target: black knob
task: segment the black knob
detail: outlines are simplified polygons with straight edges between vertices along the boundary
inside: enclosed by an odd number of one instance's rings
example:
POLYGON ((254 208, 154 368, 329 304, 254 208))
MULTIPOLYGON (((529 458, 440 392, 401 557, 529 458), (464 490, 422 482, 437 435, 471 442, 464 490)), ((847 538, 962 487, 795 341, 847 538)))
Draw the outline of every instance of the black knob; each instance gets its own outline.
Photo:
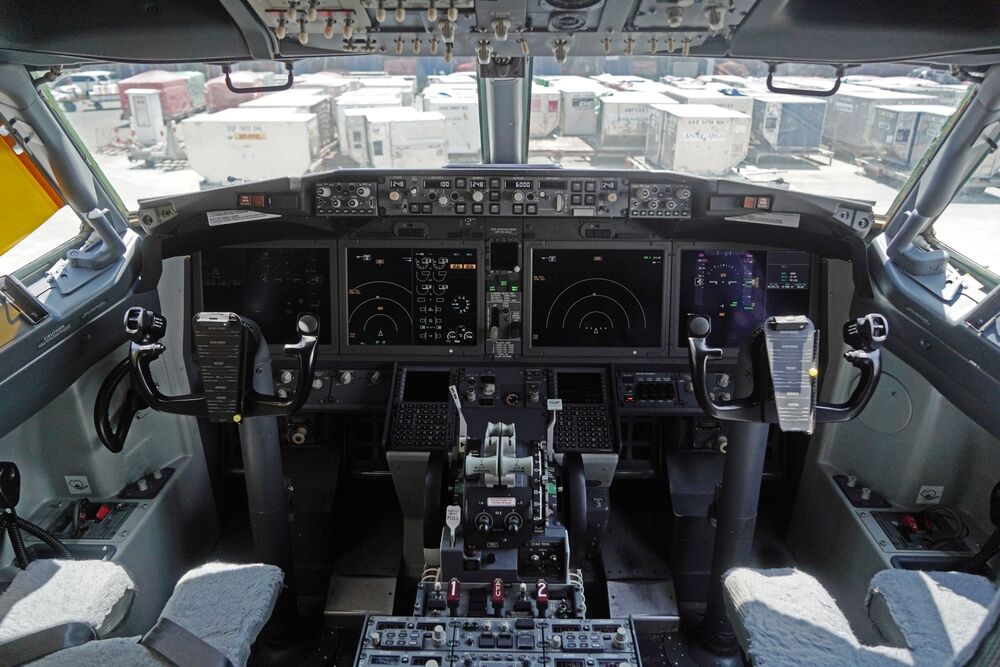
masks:
POLYGON ((711 331, 711 322, 706 316, 695 315, 690 318, 688 322, 688 332, 691 337, 700 338, 706 337, 711 331))
POLYGON ((491 515, 484 513, 480 513, 476 518, 475 522, 478 530, 482 533, 486 533, 491 530, 493 521, 491 515))
POLYGON ((522 525, 522 518, 517 512, 506 515, 505 522, 508 531, 512 533, 517 533, 520 529, 522 525))

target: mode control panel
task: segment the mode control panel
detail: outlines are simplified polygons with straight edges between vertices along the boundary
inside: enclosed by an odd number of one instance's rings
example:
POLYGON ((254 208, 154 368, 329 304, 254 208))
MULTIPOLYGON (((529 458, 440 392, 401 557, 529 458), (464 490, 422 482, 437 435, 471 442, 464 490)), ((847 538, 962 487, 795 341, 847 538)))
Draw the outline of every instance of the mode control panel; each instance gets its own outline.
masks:
POLYGON ((672 218, 691 219, 691 209, 692 189, 689 185, 664 183, 659 184, 633 183, 631 187, 630 196, 631 206, 629 215, 633 218, 672 218))
POLYGON ((629 209, 629 187, 627 179, 590 177, 544 178, 528 176, 462 175, 414 175, 386 177, 379 191, 379 211, 383 215, 490 216, 604 217, 609 218, 627 217, 629 209))
POLYGON ((315 193, 315 210, 317 215, 324 216, 372 216, 376 214, 377 188, 375 182, 332 182, 316 184, 315 193))

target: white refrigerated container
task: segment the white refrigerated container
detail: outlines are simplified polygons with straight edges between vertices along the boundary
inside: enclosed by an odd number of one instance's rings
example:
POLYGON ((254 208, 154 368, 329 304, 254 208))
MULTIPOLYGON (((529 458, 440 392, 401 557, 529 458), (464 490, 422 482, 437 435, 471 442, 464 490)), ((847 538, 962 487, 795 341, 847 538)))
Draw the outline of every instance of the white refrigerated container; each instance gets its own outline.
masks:
POLYGON ((191 168, 211 183, 225 184, 230 177, 248 180, 257 180, 305 174, 318 166, 320 154, 319 130, 316 114, 302 112, 288 113, 287 109, 259 108, 233 108, 210 114, 200 114, 186 119, 178 125, 191 168))
POLYGON ((881 105, 918 105, 935 104, 934 96, 886 90, 858 84, 844 87, 830 98, 823 133, 823 140, 834 150, 858 156, 870 154, 872 149, 869 137, 875 113, 875 107, 881 105))
POLYGON ((240 108, 285 108, 317 114, 321 146, 326 146, 334 142, 335 134, 335 120, 333 110, 333 99, 320 88, 293 88, 288 90, 271 93, 241 104, 240 108))
POLYGON ((612 93, 611 89, 595 81, 575 76, 541 77, 550 86, 560 91, 560 112, 559 133, 563 136, 595 137, 597 130, 596 105, 597 97, 612 93))
POLYGON ((672 99, 684 104, 707 104, 729 109, 749 115, 753 114, 753 98, 735 88, 709 84, 694 86, 682 86, 666 84, 660 84, 664 87, 661 92, 672 99))
POLYGON ((749 143, 751 117, 745 114, 711 105, 685 104, 653 104, 645 151, 646 159, 661 168, 700 175, 711 176, 724 176, 746 157, 749 143))
POLYGON ((439 91, 421 95, 422 111, 442 113, 448 128, 448 140, 449 154, 458 158, 480 154, 481 144, 478 97, 475 93, 459 90, 453 91, 439 91))
POLYGON ((345 134, 346 148, 342 154, 346 155, 363 167, 370 166, 368 135, 368 117, 384 118, 387 114, 392 118, 405 118, 413 116, 421 112, 413 107, 357 107, 344 110, 345 122, 345 134))
POLYGON ((620 91, 616 91, 611 94, 597 98, 598 136, 601 146, 609 147, 643 146, 646 138, 652 104, 675 104, 676 102, 668 97, 659 93, 620 91))
POLYGON ((368 116, 367 127, 370 165, 375 168, 438 168, 448 163, 448 133, 444 116, 437 112, 420 112, 403 118, 389 110, 383 110, 368 116))
POLYGON ((335 110, 339 151, 343 154, 347 154, 346 122, 345 111, 351 108, 400 108, 404 106, 399 95, 389 94, 363 94, 361 90, 348 92, 337 98, 335 110))

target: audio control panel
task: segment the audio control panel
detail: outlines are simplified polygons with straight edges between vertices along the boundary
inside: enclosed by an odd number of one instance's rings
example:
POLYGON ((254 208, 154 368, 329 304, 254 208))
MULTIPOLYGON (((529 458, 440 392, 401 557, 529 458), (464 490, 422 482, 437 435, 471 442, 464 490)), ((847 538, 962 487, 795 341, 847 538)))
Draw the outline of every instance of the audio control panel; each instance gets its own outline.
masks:
POLYGON ((315 211, 318 216, 371 216, 376 214, 376 182, 332 182, 316 184, 315 193, 315 211))
POLYGON ((633 183, 631 187, 630 196, 631 205, 629 214, 633 218, 672 218, 691 219, 691 209, 692 189, 690 185, 663 183, 659 184, 633 183))

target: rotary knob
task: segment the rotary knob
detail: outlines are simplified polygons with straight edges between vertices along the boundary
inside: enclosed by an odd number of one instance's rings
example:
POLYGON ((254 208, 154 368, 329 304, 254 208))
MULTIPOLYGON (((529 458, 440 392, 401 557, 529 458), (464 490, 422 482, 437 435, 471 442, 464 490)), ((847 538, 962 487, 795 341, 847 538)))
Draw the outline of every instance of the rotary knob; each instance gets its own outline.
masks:
POLYGON ((397 191, 390 191, 388 195, 389 200, 395 202, 399 201, 401 198, 401 193, 397 191))
POLYGON ((323 388, 324 383, 322 377, 315 377, 312 382, 311 385, 314 390, 318 390, 323 388))
POLYGON ((450 200, 447 195, 441 194, 437 200, 439 205, 443 207, 450 205, 450 200))
POLYGON ((348 384, 352 382, 353 376, 351 372, 346 370, 340 372, 338 376, 338 383, 343 384, 348 384))
POLYGON ((609 192, 606 197, 606 200, 610 203, 616 203, 618 200, 618 193, 616 192, 609 192))
POLYGON ((484 193, 480 190, 474 190, 472 193, 472 200, 477 203, 482 202, 484 198, 484 193))
POLYGON ((316 192, 316 196, 325 198, 331 196, 332 192, 331 188, 326 186, 322 186, 317 188, 316 192))
POLYGON ((515 191, 513 194, 513 201, 517 202, 519 203, 524 201, 525 196, 523 192, 519 191, 515 191))
POLYGON ((288 370, 285 370, 280 373, 279 378, 279 382, 282 384, 289 384, 293 381, 293 376, 292 372, 288 370))
POLYGON ((368 197, 371 193, 371 189, 365 186, 357 187, 357 195, 360 197, 368 197))
POLYGON ((435 647, 442 647, 445 645, 447 637, 444 627, 441 625, 436 625, 432 632, 432 641, 435 647))
POLYGON ((626 628, 622 626, 619 626, 614 633, 612 640, 612 644, 614 648, 621 649, 625 647, 628 641, 628 634, 626 628))

